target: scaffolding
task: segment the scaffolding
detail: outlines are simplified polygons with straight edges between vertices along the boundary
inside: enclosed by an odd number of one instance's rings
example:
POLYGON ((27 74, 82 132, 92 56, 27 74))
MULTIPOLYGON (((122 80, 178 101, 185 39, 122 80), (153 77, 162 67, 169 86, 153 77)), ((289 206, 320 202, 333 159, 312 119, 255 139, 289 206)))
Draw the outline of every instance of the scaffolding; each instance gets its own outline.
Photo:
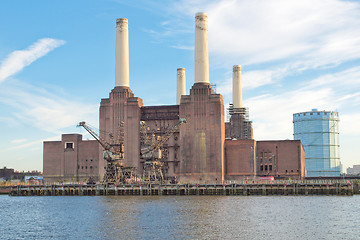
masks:
POLYGON ((233 104, 229 104, 229 108, 227 108, 227 110, 229 117, 229 122, 227 125, 226 138, 237 139, 253 139, 252 121, 249 120, 249 113, 248 108, 235 108, 234 109, 233 104))

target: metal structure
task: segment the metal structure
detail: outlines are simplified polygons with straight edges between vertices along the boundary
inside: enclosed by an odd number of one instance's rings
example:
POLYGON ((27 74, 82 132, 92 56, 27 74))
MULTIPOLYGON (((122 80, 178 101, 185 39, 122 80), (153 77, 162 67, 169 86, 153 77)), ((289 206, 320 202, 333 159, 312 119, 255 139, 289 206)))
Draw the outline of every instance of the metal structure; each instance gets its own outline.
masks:
POLYGON ((171 129, 158 139, 157 139, 154 131, 150 134, 147 132, 145 120, 140 122, 141 144, 141 152, 140 157, 144 160, 144 164, 143 181, 158 181, 162 182, 164 179, 162 168, 164 166, 164 162, 160 160, 163 158, 163 153, 162 155, 164 145, 169 139, 179 128, 183 123, 187 123, 185 119, 181 118, 178 123, 174 125, 171 129))
POLYGON ((253 139, 253 136, 252 121, 249 120, 249 112, 248 108, 235 108, 233 104, 229 104, 228 112, 229 116, 229 132, 225 134, 227 138, 236 139, 253 139))
POLYGON ((86 129, 93 138, 101 145, 104 150, 104 159, 106 162, 105 168, 105 172, 103 180, 104 183, 117 183, 124 182, 128 179, 134 178, 134 168, 130 167, 124 166, 122 162, 120 161, 124 159, 124 122, 120 122, 118 130, 115 137, 112 133, 109 133, 109 137, 111 141, 110 143, 106 141, 102 138, 84 122, 81 122, 77 125, 86 129))

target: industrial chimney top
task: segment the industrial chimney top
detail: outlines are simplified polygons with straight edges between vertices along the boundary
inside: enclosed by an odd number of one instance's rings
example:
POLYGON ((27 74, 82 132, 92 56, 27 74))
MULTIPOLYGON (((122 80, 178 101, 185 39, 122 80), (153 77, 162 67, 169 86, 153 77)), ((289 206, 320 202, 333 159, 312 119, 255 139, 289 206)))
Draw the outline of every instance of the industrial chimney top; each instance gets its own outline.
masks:
POLYGON ((206 18, 207 14, 204 12, 200 12, 196 13, 195 17, 196 15, 196 17, 201 16, 205 16, 206 18))
POLYGON ((126 18, 118 18, 116 21, 116 23, 128 23, 128 19, 126 18))
POLYGON ((234 65, 233 68, 234 72, 236 70, 241 70, 241 65, 234 65))

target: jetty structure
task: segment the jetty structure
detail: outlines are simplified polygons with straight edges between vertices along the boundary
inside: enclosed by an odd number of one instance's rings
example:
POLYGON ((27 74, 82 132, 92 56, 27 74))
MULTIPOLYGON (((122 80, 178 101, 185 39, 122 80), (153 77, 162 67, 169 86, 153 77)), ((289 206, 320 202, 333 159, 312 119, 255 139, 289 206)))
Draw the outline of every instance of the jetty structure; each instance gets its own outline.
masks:
POLYGON ((327 181, 299 181, 255 182, 249 182, 245 181, 237 184, 158 184, 154 183, 146 184, 122 184, 118 185, 100 184, 93 185, 73 184, 42 185, 28 186, 13 186, 8 193, 12 196, 112 196, 135 195, 141 196, 154 195, 219 195, 232 196, 271 195, 337 195, 352 196, 354 193, 353 185, 348 181, 327 181))
POLYGON ((241 65, 233 65, 233 101, 228 109, 230 117, 229 122, 225 121, 225 110, 222 94, 214 91, 209 74, 209 55, 207 14, 202 12, 195 15, 195 42, 194 57, 195 77, 191 89, 187 91, 185 69, 180 66, 174 70, 174 85, 178 86, 174 97, 176 105, 149 106, 131 90, 131 86, 138 83, 136 79, 130 79, 129 60, 128 18, 119 18, 116 22, 115 83, 108 97, 101 99, 99 111, 99 131, 97 140, 83 140, 81 134, 63 134, 60 141, 45 141, 43 151, 43 173, 45 182, 78 182, 92 180, 96 182, 102 182, 108 169, 131 169, 130 177, 117 183, 126 183, 142 181, 153 182, 176 182, 186 184, 222 184, 260 177, 273 176, 278 179, 303 179, 305 175, 305 159, 304 149, 300 140, 276 140, 258 141, 254 139, 252 122, 249 117, 249 109, 244 106, 242 91, 241 65), (99 144, 99 140, 109 144, 118 144, 121 153, 114 164, 108 167, 109 159, 104 157, 104 147, 99 144), (177 125, 184 119, 186 124, 177 125))

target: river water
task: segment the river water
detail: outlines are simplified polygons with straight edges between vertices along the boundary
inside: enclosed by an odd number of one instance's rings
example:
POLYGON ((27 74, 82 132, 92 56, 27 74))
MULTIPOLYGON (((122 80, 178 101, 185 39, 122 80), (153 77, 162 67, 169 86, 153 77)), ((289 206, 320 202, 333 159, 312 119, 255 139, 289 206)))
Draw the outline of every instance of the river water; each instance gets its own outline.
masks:
POLYGON ((1 239, 137 239, 305 239, 360 239, 360 194, 351 197, 343 196, 132 196, 96 197, 78 196, 34 197, 20 197, 0 196, 0 233, 1 239))

